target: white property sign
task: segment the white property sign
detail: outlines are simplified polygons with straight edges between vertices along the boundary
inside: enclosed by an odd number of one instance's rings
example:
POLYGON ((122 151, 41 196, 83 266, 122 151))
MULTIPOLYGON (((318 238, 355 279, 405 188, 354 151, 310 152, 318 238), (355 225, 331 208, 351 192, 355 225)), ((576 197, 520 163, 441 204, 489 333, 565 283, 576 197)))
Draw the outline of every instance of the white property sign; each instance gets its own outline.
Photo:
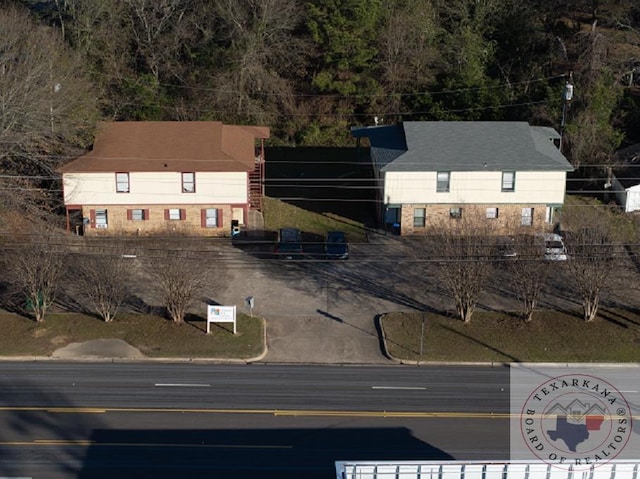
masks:
POLYGON ((226 306, 208 305, 207 312, 207 334, 211 333, 210 332, 210 324, 214 322, 228 323, 229 322, 233 323, 233 330, 234 336, 236 333, 236 306, 226 306))

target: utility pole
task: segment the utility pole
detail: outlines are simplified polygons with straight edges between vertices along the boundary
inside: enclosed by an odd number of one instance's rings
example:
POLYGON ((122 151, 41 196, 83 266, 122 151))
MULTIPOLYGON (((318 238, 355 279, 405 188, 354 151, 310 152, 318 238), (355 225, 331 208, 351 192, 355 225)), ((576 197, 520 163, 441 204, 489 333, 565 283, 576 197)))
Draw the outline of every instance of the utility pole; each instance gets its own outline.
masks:
POLYGON ((561 153, 563 149, 563 145, 564 129, 565 128, 567 111, 570 109, 574 91, 573 78, 571 71, 569 74, 569 79, 565 83, 563 95, 563 106, 561 123, 560 132, 560 142, 559 149, 561 153))

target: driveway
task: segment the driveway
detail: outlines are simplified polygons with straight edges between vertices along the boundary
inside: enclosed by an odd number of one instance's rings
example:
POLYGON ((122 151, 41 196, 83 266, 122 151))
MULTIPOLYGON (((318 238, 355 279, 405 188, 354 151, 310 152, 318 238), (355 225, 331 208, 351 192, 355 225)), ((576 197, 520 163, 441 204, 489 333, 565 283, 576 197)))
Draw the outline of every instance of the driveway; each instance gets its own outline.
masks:
MULTIPOLYGON (((314 259, 295 261, 262 259, 241 251, 242 261, 233 262, 239 266, 230 268, 228 272, 229 280, 219 302, 226 304, 236 304, 240 310, 247 312, 244 299, 251 295, 254 299, 254 314, 267 318, 267 331, 268 353, 264 361, 291 363, 386 363, 390 362, 382 353, 379 333, 376 327, 376 316, 382 312, 396 309, 393 302, 371 292, 380 289, 374 279, 365 279, 366 274, 375 273, 375 269, 380 267, 357 258, 366 254, 367 245, 352 245, 352 260, 346 261, 326 262, 314 259)), ((235 251, 228 254, 239 254, 235 251)))

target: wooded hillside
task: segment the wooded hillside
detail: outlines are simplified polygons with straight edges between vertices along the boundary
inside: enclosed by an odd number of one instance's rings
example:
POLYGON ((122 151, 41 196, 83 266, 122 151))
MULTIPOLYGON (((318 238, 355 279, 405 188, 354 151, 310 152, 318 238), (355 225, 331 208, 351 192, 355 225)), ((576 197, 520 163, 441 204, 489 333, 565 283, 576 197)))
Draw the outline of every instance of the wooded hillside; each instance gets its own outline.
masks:
POLYGON ((272 145, 337 146, 352 145, 349 126, 403 120, 520 120, 561 129, 565 83, 571 79, 575 88, 571 107, 565 110, 565 153, 575 165, 603 165, 621 144, 640 142, 640 4, 632 0, 109 0, 0 0, 0 160, 4 172, 15 176, 10 183, 28 193, 36 203, 50 200, 51 194, 27 189, 37 174, 40 183, 55 179, 53 169, 90 144, 96 120, 215 120, 266 125, 272 128, 272 145))

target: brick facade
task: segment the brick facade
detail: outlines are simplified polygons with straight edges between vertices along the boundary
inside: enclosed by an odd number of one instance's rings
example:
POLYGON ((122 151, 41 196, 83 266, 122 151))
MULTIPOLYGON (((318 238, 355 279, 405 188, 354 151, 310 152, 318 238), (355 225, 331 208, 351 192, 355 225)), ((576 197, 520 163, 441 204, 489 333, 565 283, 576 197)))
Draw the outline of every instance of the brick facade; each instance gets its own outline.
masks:
POLYGON ((435 228, 457 220, 450 217, 450 209, 455 208, 460 208, 466 221, 478 221, 482 226, 487 227, 496 234, 510 234, 516 229, 522 226, 522 208, 533 208, 533 216, 530 228, 535 231, 543 231, 549 229, 551 225, 546 222, 546 205, 541 204, 537 205, 524 204, 520 205, 495 205, 441 204, 436 205, 414 204, 403 204, 401 210, 401 225, 400 234, 404 236, 413 235, 428 235, 435 228), (426 215, 424 227, 414 227, 414 212, 415 208, 424 208, 426 215), (497 218, 487 218, 487 208, 497 208, 497 218))
POLYGON ((232 209, 231 205, 134 205, 130 206, 112 205, 105 206, 99 205, 83 205, 81 214, 90 222, 84 226, 84 235, 91 236, 121 234, 139 235, 143 236, 147 235, 167 233, 181 233, 190 235, 211 236, 231 236, 232 209), (203 212, 207 209, 217 209, 218 217, 218 227, 207 227, 203 225, 206 223, 203 212), (101 228, 96 226, 96 210, 107 210, 107 228, 101 228), (168 209, 175 209, 180 210, 181 219, 168 219, 168 209), (145 218, 141 220, 132 219, 134 210, 143 210, 145 218))

